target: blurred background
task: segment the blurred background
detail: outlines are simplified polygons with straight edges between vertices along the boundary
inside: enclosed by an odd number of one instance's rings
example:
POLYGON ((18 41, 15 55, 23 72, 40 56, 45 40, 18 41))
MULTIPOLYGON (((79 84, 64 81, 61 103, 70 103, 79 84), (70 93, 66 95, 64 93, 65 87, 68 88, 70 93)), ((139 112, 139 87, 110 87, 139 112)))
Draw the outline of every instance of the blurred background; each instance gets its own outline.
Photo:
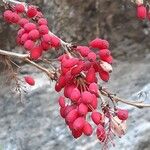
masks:
MULTIPOLYGON (((136 17, 136 12, 135 5, 128 1, 124 0, 87 0, 40 0, 32 1, 26 0, 26 2, 38 5, 41 10, 49 22, 49 26, 52 32, 59 36, 63 40, 77 44, 87 44, 88 42, 96 37, 104 38, 110 41, 112 54, 115 60, 113 65, 114 70, 111 76, 111 79, 107 84, 103 85, 119 96, 133 100, 139 99, 143 99, 146 103, 150 103, 150 21, 139 21, 136 17)), ((24 66, 22 69, 20 79, 23 75, 30 74, 36 79, 36 85, 32 88, 27 86, 24 93, 21 94, 22 102, 20 102, 20 97, 13 92, 13 87, 9 83, 5 84, 7 77, 7 72, 4 71, 2 60, 0 60, 0 126, 0 150, 96 150, 101 149, 101 147, 95 136, 89 137, 83 137, 78 140, 73 139, 64 123, 66 122, 59 117, 59 108, 57 103, 58 93, 54 92, 54 82, 49 81, 45 75, 35 68, 31 67, 26 64, 19 64, 24 66)), ((129 106, 120 105, 124 108, 127 108, 130 112, 130 117, 128 121, 128 129, 127 134, 120 139, 115 138, 114 140, 116 147, 111 147, 112 150, 150 150, 150 109, 144 109, 140 110, 129 106)), ((14 27, 9 25, 2 20, 2 13, 5 9, 0 5, 0 49, 15 51, 21 51, 21 48, 16 46, 15 41, 16 31, 14 27)), ((50 57, 52 54, 46 54, 50 57)))

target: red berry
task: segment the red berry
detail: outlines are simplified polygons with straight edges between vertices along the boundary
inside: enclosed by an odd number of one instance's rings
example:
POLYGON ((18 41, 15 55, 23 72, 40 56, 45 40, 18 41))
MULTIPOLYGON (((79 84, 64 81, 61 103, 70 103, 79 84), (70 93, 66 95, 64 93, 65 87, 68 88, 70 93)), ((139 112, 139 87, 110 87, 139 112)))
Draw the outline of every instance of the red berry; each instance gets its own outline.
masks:
POLYGON ((80 117, 78 118, 73 122, 73 126, 74 130, 78 130, 78 131, 83 129, 85 122, 85 118, 84 117, 80 117))
POLYGON ((91 125, 87 122, 84 124, 83 131, 83 133, 87 136, 88 136, 92 135, 93 129, 91 125))
POLYGON ((41 17, 38 21, 38 24, 41 25, 47 25, 48 23, 46 19, 42 18, 41 17))
POLYGON ((88 57, 88 60, 93 61, 97 60, 96 59, 96 54, 94 52, 90 52, 87 57, 88 57))
POLYGON ((46 51, 51 48, 51 45, 43 41, 41 43, 41 47, 42 47, 44 51, 46 51))
POLYGON ((27 23, 24 25, 24 29, 28 32, 32 30, 36 29, 36 25, 33 23, 27 23))
POLYGON ((85 116, 87 114, 88 110, 88 108, 85 104, 81 103, 78 108, 78 113, 81 115, 85 116))
POLYGON ((128 111, 124 109, 117 109, 117 115, 120 120, 127 120, 128 118, 128 111))
POLYGON ((88 44, 93 48, 104 49, 108 49, 109 48, 109 44, 108 41, 100 39, 101 38, 97 38, 95 39, 88 44))
POLYGON ((59 38, 55 36, 51 36, 51 40, 50 43, 51 41, 51 46, 57 48, 61 45, 60 40, 59 38))
POLYGON ((72 91, 70 99, 74 102, 77 102, 79 99, 81 95, 80 92, 78 88, 74 88, 72 91))
POLYGON ((95 70, 92 66, 88 71, 86 75, 86 80, 88 83, 92 83, 96 81, 96 77, 95 70))
POLYGON ((103 49, 99 51, 100 60, 101 58, 103 61, 103 58, 109 57, 111 53, 108 49, 103 49))
POLYGON ((60 107, 60 114, 62 118, 65 118, 65 109, 67 108, 63 107, 60 107))
POLYGON ((94 110, 97 109, 98 105, 98 100, 96 96, 94 95, 96 94, 92 94, 92 102, 90 103, 90 107, 91 106, 89 110, 92 111, 94 108, 94 110), (91 109, 91 107, 92 107, 92 108, 91 109))
POLYGON ((20 21, 20 16, 16 13, 14 11, 11 15, 11 21, 10 19, 11 23, 18 23, 19 19, 20 21))
POLYGON ((25 33, 25 31, 22 27, 20 30, 18 30, 17 36, 20 37, 25 33))
POLYGON ((37 11, 36 7, 32 6, 29 6, 27 13, 27 15, 29 18, 33 18, 35 15, 36 17, 37 11))
POLYGON ((39 39, 40 35, 38 30, 34 29, 35 30, 31 30, 28 35, 29 39, 34 40, 32 41, 39 39))
POLYGON ((15 7, 15 11, 19 13, 23 13, 25 11, 25 7, 21 4, 16 4, 15 7))
POLYGON ((43 41, 47 43, 50 43, 51 41, 51 36, 49 34, 45 34, 44 36, 43 34, 43 41))
POLYGON ((73 84, 74 85, 66 85, 64 89, 64 93, 65 97, 70 98, 71 96, 71 94, 74 88, 75 88, 77 87, 73 84))
POLYGON ((99 74, 100 78, 104 81, 107 82, 108 81, 110 77, 108 72, 101 70, 100 69, 99 74))
POLYGON ((96 125, 100 124, 100 123, 102 119, 102 114, 98 112, 94 111, 93 113, 92 111, 91 117, 93 121, 96 125))
POLYGON ((34 46, 34 42, 30 40, 27 40, 24 44, 24 48, 28 50, 31 50, 34 46))
POLYGON ((58 101, 60 106, 61 107, 65 107, 65 98, 62 96, 60 96, 58 101))
POLYGON ((43 35, 48 34, 49 30, 50 29, 46 26, 48 25, 41 25, 41 27, 40 25, 38 29, 41 35, 43 35))
POLYGON ((92 102, 92 98, 93 98, 91 93, 87 91, 83 91, 85 92, 82 92, 81 96, 83 103, 88 104, 92 102))
POLYGON ((12 14, 13 12, 10 10, 6 10, 3 15, 4 16, 4 20, 10 23, 11 22, 12 14))
POLYGON ((18 23, 21 27, 24 27, 25 24, 29 23, 29 20, 25 18, 21 18, 18 23))
POLYGON ((106 133, 104 127, 100 124, 99 124, 96 131, 97 137, 101 142, 104 142, 106 138, 106 133))
POLYGON ((28 40, 28 35, 29 34, 25 33, 21 36, 21 41, 20 41, 22 45, 28 40))
POLYGON ((137 17, 140 19, 145 19, 147 16, 147 12, 146 8, 142 3, 141 5, 137 5, 137 17))
POLYGON ((34 60, 36 60, 40 58, 42 54, 42 48, 38 46, 34 47, 30 52, 30 58, 34 60))
POLYGON ((24 76, 25 81, 30 85, 32 86, 36 84, 35 83, 34 79, 30 76, 26 76, 25 78, 24 76))
POLYGON ((78 113, 76 109, 71 110, 68 114, 67 113, 66 120, 67 122, 72 123, 75 121, 78 116, 78 113))
POLYGON ((98 85, 95 83, 91 83, 89 86, 89 90, 91 93, 98 94, 98 85))
POLYGON ((82 56, 85 57, 89 54, 90 50, 89 47, 85 46, 79 46, 75 49, 78 51, 79 51, 82 56))

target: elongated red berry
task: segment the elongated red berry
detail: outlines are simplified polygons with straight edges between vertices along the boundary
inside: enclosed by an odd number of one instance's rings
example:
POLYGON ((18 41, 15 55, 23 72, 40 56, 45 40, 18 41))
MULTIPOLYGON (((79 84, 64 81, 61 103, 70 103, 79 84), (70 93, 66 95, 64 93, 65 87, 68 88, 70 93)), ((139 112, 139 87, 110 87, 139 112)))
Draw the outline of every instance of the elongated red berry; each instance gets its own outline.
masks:
POLYGON ((78 111, 75 109, 72 110, 68 113, 66 117, 66 121, 70 123, 71 122, 72 123, 77 119, 78 115, 78 111))
POLYGON ((17 13, 13 12, 11 15, 11 21, 10 19, 11 23, 18 23, 20 19, 20 17, 17 13))
POLYGON ((108 81, 110 76, 108 72, 101 70, 100 69, 99 74, 100 78, 104 81, 107 82, 108 81))
POLYGON ((14 10, 18 13, 22 13, 26 10, 25 9, 24 5, 20 4, 16 4, 14 9, 16 9, 14 10))
POLYGON ((31 30, 28 35, 29 39, 33 40, 34 41, 38 39, 39 39, 40 35, 38 30, 34 29, 35 30, 31 30))
POLYGON ((87 60, 94 61, 96 60, 96 54, 94 52, 90 52, 87 57, 89 59, 87 60))
POLYGON ((72 91, 71 96, 70 97, 73 102, 77 102, 79 99, 81 95, 81 94, 78 88, 74 88, 72 91))
POLYGON ((93 84, 92 82, 89 86, 89 90, 91 93, 98 94, 98 85, 97 84, 93 82, 93 84))
POLYGON ((51 36, 51 40, 50 43, 51 41, 51 46, 55 48, 58 48, 61 44, 60 39, 59 38, 55 36, 51 36))
POLYGON ((41 25, 47 25, 48 23, 46 19, 45 18, 41 18, 38 20, 38 24, 41 25))
POLYGON ((36 25, 33 23, 27 23, 24 25, 24 29, 28 32, 32 30, 36 29, 36 25))
POLYGON ((25 18, 21 18, 18 23, 21 27, 24 27, 25 24, 29 23, 29 20, 25 18))
POLYGON ((71 85, 66 85, 64 89, 64 93, 65 97, 70 98, 71 96, 71 94, 74 88, 75 88, 77 87, 73 84, 71 85))
POLYGON ((32 86, 36 84, 35 83, 34 79, 30 76, 25 76, 24 78, 27 83, 32 86))
POLYGON ((37 12, 37 10, 35 6, 29 6, 27 13, 27 16, 30 18, 34 18, 32 17, 36 16, 37 12))
POLYGON ((62 96, 60 96, 58 100, 60 107, 65 107, 65 98, 62 96))
POLYGON ((8 22, 9 24, 11 22, 12 14, 13 12, 10 10, 6 10, 3 15, 4 16, 4 20, 8 22))
POLYGON ((92 111, 91 117, 93 121, 96 125, 100 124, 100 123, 102 119, 102 114, 98 112, 94 111, 93 113, 92 111))
POLYGON ((40 34, 43 35, 48 34, 49 30, 50 29, 46 26, 48 25, 41 25, 41 27, 40 25, 38 29, 40 34))
POLYGON ((83 103, 88 104, 92 102, 92 98, 93 98, 91 93, 87 91, 83 91, 85 92, 82 92, 81 96, 83 103))
POLYGON ((21 44, 23 45, 28 39, 28 33, 24 33, 21 37, 21 44))
POLYGON ((87 122, 84 124, 83 131, 83 133, 87 136, 88 136, 92 135, 93 129, 91 125, 87 122))
POLYGON ((86 75, 86 80, 88 83, 92 83, 96 81, 96 77, 95 70, 92 66, 88 71, 86 75))
POLYGON ((117 115, 120 120, 127 120, 128 118, 128 111, 124 109, 117 109, 117 115))
POLYGON ((137 17, 140 19, 145 19, 147 16, 147 12, 146 7, 142 4, 138 5, 137 6, 137 17))
POLYGON ((78 113, 81 115, 85 116, 87 114, 88 110, 88 108, 85 104, 81 103, 78 108, 78 113))
POLYGON ((25 40, 24 47, 25 49, 30 50, 34 47, 34 42, 31 40, 27 40, 26 42, 25 40))
POLYGON ((45 34, 44 36, 43 34, 43 41, 47 43, 50 43, 51 41, 51 36, 49 34, 45 34))
POLYGON ((82 130, 84 126, 85 122, 85 118, 84 117, 80 117, 76 119, 73 123, 73 128, 76 130, 82 130))
POLYGON ((97 137, 101 142, 104 142, 106 138, 106 133, 104 127, 100 124, 99 124, 96 131, 97 137))
POLYGON ((40 58, 42 54, 42 50, 41 47, 37 46, 33 48, 30 52, 30 57, 32 60, 36 60, 40 58))
POLYGON ((78 51, 79 51, 82 56, 85 57, 89 54, 90 50, 89 47, 85 46, 79 46, 75 49, 78 51))

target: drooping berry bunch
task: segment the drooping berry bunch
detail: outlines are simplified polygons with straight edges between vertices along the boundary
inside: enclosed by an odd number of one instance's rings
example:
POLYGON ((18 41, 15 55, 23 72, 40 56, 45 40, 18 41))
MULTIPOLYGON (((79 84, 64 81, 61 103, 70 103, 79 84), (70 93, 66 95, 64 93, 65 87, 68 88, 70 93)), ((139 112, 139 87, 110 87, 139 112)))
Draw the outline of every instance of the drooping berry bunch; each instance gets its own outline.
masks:
MULTIPOLYGON (((98 139, 102 142, 106 143, 110 139, 112 135, 118 135, 119 137, 124 134, 125 128, 125 122, 128 117, 128 110, 118 109, 116 106, 112 107, 102 98, 99 89, 99 85, 98 78, 106 82, 109 80, 112 69, 111 65, 113 61, 109 47, 108 41, 98 38, 97 38, 90 42, 88 46, 75 46, 67 50, 65 54, 61 55, 58 59, 60 63, 59 76, 55 88, 56 91, 59 92, 63 89, 63 96, 59 96, 60 114, 65 120, 74 138, 79 138, 83 134, 88 136, 92 135, 94 129, 93 124, 97 125, 96 126, 96 134, 98 139), (94 122, 92 123, 90 122, 90 118, 94 122)), ((19 26, 17 37, 17 43, 25 48, 30 54, 30 59, 37 60, 41 56, 43 51, 46 51, 52 47, 57 48, 62 45, 60 39, 51 33, 49 33, 48 23, 41 12, 34 6, 25 6, 21 4, 17 4, 4 12, 4 18, 8 23, 15 24, 19 26)), ((26 76, 24 79, 28 84, 33 86, 35 83, 34 79, 30 76, 26 76)))
POLYGON ((150 7, 149 6, 145 7, 147 6, 143 4, 143 1, 141 1, 137 0, 137 8, 136 9, 137 17, 142 20, 146 19, 150 20, 150 7))
POLYGON ((49 29, 47 20, 43 17, 43 14, 39 11, 38 11, 37 7, 33 6, 28 6, 26 9, 25 6, 21 4, 17 4, 17 5, 10 7, 10 9, 6 10, 3 15, 6 22, 7 21, 9 23, 18 25, 19 27, 17 36, 16 40, 18 45, 23 46, 25 50, 27 50, 30 54, 30 58, 34 60, 36 60, 42 56, 42 52, 47 50, 53 47, 57 49, 60 45, 60 40, 56 36, 49 34, 49 29))
MULTIPOLYGON (((60 75, 55 87, 56 91, 59 92, 63 89, 64 96, 59 96, 60 113, 62 117, 65 121, 71 131, 74 138, 78 138, 83 134, 89 136, 93 133, 93 128, 88 119, 89 115, 93 122, 97 127, 96 134, 98 139, 102 142, 108 141, 108 136, 111 134, 106 132, 109 125, 111 131, 115 133, 114 129, 114 122, 110 121, 110 125, 108 120, 113 120, 114 116, 118 116, 118 120, 122 120, 121 122, 128 118, 128 111, 124 110, 115 109, 110 111, 109 106, 105 105, 102 101, 98 101, 100 95, 98 83, 98 76, 104 81, 109 81, 109 74, 112 70, 111 64, 113 60, 111 53, 109 49, 109 45, 108 41, 97 38, 90 42, 89 46, 78 46, 72 50, 69 54, 64 54, 58 58, 61 64, 60 71, 60 75), (98 108, 98 103, 101 108, 99 113, 98 108)), ((122 131, 119 136, 123 134, 122 131)))

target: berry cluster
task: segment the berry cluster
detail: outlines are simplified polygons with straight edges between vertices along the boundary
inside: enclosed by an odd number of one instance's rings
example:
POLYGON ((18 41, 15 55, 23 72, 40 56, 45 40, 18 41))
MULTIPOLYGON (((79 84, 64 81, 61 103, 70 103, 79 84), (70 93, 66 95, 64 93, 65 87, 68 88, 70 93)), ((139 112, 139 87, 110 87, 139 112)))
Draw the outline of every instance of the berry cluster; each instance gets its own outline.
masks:
POLYGON ((48 23, 46 19, 44 18, 42 13, 34 6, 28 6, 27 11, 26 10, 23 4, 18 4, 13 7, 12 7, 8 10, 5 11, 3 15, 6 22, 7 21, 9 23, 18 25, 19 27, 17 36, 16 40, 18 45, 22 46, 26 49, 25 50, 29 51, 31 59, 36 60, 42 56, 42 52, 47 50, 53 47, 56 48, 57 48, 60 46, 60 42, 59 38, 53 35, 49 34, 49 29, 47 25, 48 23))
MULTIPOLYGON (((119 137, 124 133, 124 129, 122 126, 128 118, 128 110, 118 109, 114 104, 114 107, 110 107, 109 103, 105 103, 106 101, 102 99, 102 96, 99 90, 98 82, 98 78, 106 82, 109 80, 112 69, 111 65, 113 61, 109 47, 109 42, 103 39, 97 38, 89 42, 88 46, 74 46, 70 48, 72 49, 67 49, 65 54, 61 55, 58 59, 61 65, 58 74, 58 79, 55 86, 55 91, 60 92, 63 88, 63 94, 65 95, 59 97, 60 115, 65 119, 66 123, 71 131, 74 138, 79 138, 83 134, 87 136, 92 135, 94 129, 93 124, 97 125, 96 126, 96 134, 98 139, 102 142, 107 142, 111 135, 118 135, 119 137), (89 117, 94 123, 89 122, 89 117), (100 99, 100 102, 97 100, 100 99)), ((61 42, 59 38, 52 34, 51 32, 49 33, 48 23, 41 12, 34 6, 25 7, 21 4, 17 4, 4 12, 4 18, 8 23, 15 24, 19 26, 17 37, 17 43, 25 48, 30 54, 30 59, 35 60, 39 59, 43 51, 46 51, 52 47, 57 48, 61 46, 61 42)), ((30 76, 25 76, 25 81, 31 86, 35 85, 34 79, 30 76)))
POLYGON ((146 19, 150 20, 150 8, 147 8, 144 4, 140 3, 137 3, 137 8, 136 13, 137 11, 137 17, 142 20, 146 19))
POLYGON ((126 120, 128 117, 128 112, 125 110, 121 110, 117 109, 111 112, 109 110, 107 106, 101 106, 103 111, 99 112, 98 109, 98 103, 99 93, 98 80, 97 73, 103 81, 109 81, 109 74, 112 70, 111 64, 113 60, 111 53, 109 49, 109 45, 108 41, 97 38, 89 43, 89 47, 85 46, 78 46, 74 48, 72 52, 68 54, 64 54, 58 58, 61 64, 60 71, 60 75, 58 80, 55 86, 55 90, 59 92, 64 88, 64 96, 59 97, 60 112, 61 116, 65 119, 66 123, 71 131, 74 138, 78 138, 83 134, 89 136, 93 133, 93 127, 87 119, 89 115, 93 122, 97 127, 96 133, 98 139, 102 142, 106 141, 107 137, 108 136, 106 132, 107 124, 107 120, 112 118, 113 116, 117 116, 121 120, 126 120))

